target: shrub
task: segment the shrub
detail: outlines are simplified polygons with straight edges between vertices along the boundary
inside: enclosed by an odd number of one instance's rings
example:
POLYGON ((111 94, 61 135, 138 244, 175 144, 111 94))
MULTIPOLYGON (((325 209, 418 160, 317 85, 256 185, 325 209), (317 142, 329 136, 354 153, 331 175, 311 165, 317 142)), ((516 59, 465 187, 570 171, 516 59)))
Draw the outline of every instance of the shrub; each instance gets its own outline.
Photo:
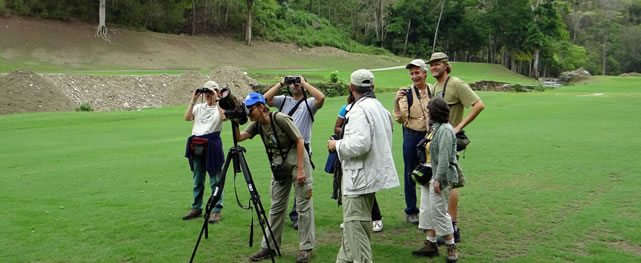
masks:
POLYGON ((93 107, 87 102, 82 102, 77 108, 76 106, 76 111, 89 112, 94 111, 93 107))
POLYGON ((338 77, 339 72, 338 71, 334 71, 330 73, 330 81, 333 83, 338 83, 339 78, 338 77))
POLYGON ((6 15, 6 5, 5 0, 0 0, 0 16, 2 16, 6 15))

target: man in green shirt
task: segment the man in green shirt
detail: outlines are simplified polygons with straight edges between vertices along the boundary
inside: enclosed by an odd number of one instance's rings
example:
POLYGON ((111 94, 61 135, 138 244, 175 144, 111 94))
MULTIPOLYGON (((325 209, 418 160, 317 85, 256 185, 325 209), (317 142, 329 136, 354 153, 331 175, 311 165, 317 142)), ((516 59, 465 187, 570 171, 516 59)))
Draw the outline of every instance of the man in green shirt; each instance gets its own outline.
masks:
MULTIPOLYGON (((478 116, 485 106, 480 98, 465 82, 458 78, 450 75, 452 67, 448 62, 448 57, 445 53, 437 52, 432 54, 428 63, 430 66, 430 71, 432 75, 437 81, 433 87, 432 96, 442 96, 450 108, 450 113, 449 120, 454 129, 454 133, 459 133, 478 116), (464 118, 464 108, 471 108, 468 114, 464 118)), ((458 189, 452 189, 449 196, 448 211, 452 218, 452 222, 455 231, 454 234, 456 243, 460 243, 460 234, 456 223, 457 219, 458 201, 458 189)))

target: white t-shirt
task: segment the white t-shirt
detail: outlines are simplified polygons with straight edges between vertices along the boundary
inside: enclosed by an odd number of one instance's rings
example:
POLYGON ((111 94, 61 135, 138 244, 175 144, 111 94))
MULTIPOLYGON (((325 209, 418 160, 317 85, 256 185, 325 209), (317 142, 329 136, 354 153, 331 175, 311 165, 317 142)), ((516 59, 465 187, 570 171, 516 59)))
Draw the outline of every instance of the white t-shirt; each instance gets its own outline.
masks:
MULTIPOLYGON (((312 122, 310 115, 310 110, 312 115, 315 115, 318 110, 315 105, 315 97, 307 98, 307 104, 309 107, 309 112, 307 107, 303 101, 296 110, 291 116, 295 124, 303 136, 305 144, 309 144, 311 140, 312 122)), ((294 106, 299 102, 288 96, 278 95, 273 98, 273 102, 276 108, 281 107, 279 106, 284 105, 280 112, 288 114, 290 110, 294 108, 294 106), (283 100, 285 103, 283 105, 283 100)))
POLYGON ((217 104, 213 106, 209 106, 205 103, 199 103, 194 106, 192 110, 192 114, 194 115, 194 119, 192 131, 192 135, 198 136, 215 132, 220 132, 222 129, 222 122, 220 114, 218 108, 217 104))

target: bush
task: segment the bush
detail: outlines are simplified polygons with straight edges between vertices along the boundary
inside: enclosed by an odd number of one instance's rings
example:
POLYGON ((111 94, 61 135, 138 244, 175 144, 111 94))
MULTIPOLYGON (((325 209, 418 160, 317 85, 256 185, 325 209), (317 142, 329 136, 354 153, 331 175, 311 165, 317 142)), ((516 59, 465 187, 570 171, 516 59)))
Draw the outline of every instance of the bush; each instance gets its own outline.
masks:
POLYGON ((89 112, 94 111, 93 107, 87 102, 83 102, 74 110, 84 112, 89 112))
POLYGON ((0 16, 2 16, 6 15, 6 5, 5 0, 0 0, 0 16))
POLYGON ((339 78, 338 77, 339 72, 338 71, 334 71, 330 73, 330 81, 333 83, 338 83, 339 78))

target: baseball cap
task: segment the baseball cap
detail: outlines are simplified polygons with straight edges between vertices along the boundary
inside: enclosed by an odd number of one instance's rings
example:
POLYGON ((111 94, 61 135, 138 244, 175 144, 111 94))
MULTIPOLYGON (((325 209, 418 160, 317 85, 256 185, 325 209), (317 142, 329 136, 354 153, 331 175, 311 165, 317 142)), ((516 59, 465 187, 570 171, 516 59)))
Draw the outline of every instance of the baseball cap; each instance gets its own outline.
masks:
POLYGON ((408 69, 412 67, 418 67, 423 71, 427 71, 427 66, 424 60, 420 59, 414 59, 408 64, 407 64, 405 68, 408 69))
POLYGON ((203 89, 204 88, 208 89, 212 91, 218 90, 220 89, 218 84, 215 81, 211 80, 209 81, 208 81, 203 85, 203 89))
POLYGON ((429 61, 428 60, 428 64, 430 64, 434 62, 441 61, 447 61, 448 57, 445 53, 441 52, 436 52, 432 54, 429 61))
POLYGON ((247 108, 248 108, 258 103, 266 104, 265 101, 265 100, 262 94, 257 92, 252 92, 248 94, 244 101, 245 104, 247 108))
POLYGON ((369 87, 373 86, 374 82, 374 77, 373 73, 368 70, 364 69, 360 69, 355 71, 351 74, 351 78, 350 82, 354 85, 360 87, 369 87))

